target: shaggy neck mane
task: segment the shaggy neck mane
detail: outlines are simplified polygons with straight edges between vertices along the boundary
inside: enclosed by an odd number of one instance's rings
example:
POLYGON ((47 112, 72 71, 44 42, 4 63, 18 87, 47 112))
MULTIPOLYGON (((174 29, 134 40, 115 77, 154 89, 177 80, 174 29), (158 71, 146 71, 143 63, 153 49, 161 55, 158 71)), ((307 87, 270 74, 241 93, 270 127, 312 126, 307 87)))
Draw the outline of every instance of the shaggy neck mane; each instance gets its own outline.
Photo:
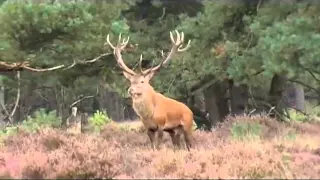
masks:
POLYGON ((147 119, 153 116, 154 109, 156 104, 154 102, 154 96, 156 92, 155 92, 152 87, 148 92, 145 92, 145 93, 141 99, 133 99, 133 107, 136 112, 141 118, 146 119, 147 119))

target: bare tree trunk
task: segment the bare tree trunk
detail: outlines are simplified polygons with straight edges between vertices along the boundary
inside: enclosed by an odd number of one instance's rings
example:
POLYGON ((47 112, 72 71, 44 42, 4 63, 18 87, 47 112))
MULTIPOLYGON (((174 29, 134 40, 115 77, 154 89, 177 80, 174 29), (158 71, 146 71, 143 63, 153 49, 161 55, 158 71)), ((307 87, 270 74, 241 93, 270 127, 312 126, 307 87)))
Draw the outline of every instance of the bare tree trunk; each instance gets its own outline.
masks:
POLYGON ((6 116, 5 111, 2 106, 3 105, 5 106, 5 90, 3 80, 4 79, 0 78, 0 102, 2 105, 0 105, 0 127, 3 127, 5 124, 5 118, 6 116))
POLYGON ((229 106, 227 98, 225 96, 226 89, 223 91, 219 92, 218 100, 217 104, 218 103, 219 112, 220 116, 220 120, 223 121, 226 116, 230 113, 229 108, 229 106))
POLYGON ((275 109, 277 113, 273 113, 269 115, 272 117, 276 117, 280 118, 278 113, 282 114, 285 107, 283 101, 283 94, 285 90, 287 81, 287 77, 282 75, 274 75, 271 82, 271 85, 269 93, 270 97, 269 98, 269 102, 272 107, 275 107, 275 109))
POLYGON ((296 97, 295 101, 296 99, 295 105, 296 103, 296 108, 295 106, 296 109, 301 111, 305 111, 305 96, 303 86, 299 84, 295 84, 295 91, 296 97))
POLYGON ((217 97, 215 93, 215 90, 214 85, 212 85, 210 86, 204 90, 205 101, 206 109, 209 114, 209 119, 211 127, 212 126, 216 125, 219 121, 220 123, 220 116, 217 104, 217 97))
POLYGON ((125 105, 124 112, 124 116, 125 114, 124 118, 127 120, 136 120, 138 117, 134 110, 132 106, 125 105))
POLYGON ((305 96, 303 86, 299 85, 301 84, 292 83, 288 82, 286 90, 286 104, 290 107, 294 108, 301 111, 305 111, 305 96))
POLYGON ((122 121, 125 119, 124 112, 124 102, 121 96, 116 92, 114 92, 100 91, 99 99, 100 109, 102 109, 106 110, 107 113, 110 118, 115 121, 122 121))
POLYGON ((232 80, 230 81, 229 82, 230 101, 231 107, 231 114, 234 115, 242 115, 245 113, 245 109, 248 102, 248 89, 246 85, 236 85, 232 80))
POLYGON ((226 116, 230 113, 228 100, 226 96, 226 92, 228 91, 228 81, 224 81, 219 84, 218 93, 218 104, 219 110, 221 121, 223 121, 226 116))
POLYGON ((211 130, 211 124, 207 117, 203 95, 202 91, 192 96, 184 99, 178 99, 178 101, 179 101, 186 104, 191 110, 193 113, 194 120, 198 128, 200 128, 204 130, 211 130), (202 100, 201 100, 203 97, 203 103, 202 100))
POLYGON ((192 95, 193 101, 193 105, 201 111, 205 112, 205 105, 203 92, 199 91, 200 92, 195 93, 193 97, 192 95))
POLYGON ((211 124, 211 126, 214 126, 219 122, 223 121, 224 117, 228 114, 229 110, 228 109, 228 104, 224 96, 226 91, 222 83, 215 83, 211 85, 204 90, 205 103, 206 109, 209 114, 209 120, 211 124))

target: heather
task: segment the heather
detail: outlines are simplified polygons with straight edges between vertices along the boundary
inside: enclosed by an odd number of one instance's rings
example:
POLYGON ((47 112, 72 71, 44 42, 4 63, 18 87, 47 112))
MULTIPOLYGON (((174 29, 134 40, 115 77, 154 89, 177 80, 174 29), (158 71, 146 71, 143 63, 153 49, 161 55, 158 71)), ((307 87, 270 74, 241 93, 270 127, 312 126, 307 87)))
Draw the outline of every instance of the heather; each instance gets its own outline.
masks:
POLYGON ((316 178, 320 176, 320 124, 314 123, 281 123, 269 118, 261 116, 245 117, 231 117, 210 132, 206 131, 196 130, 193 136, 193 147, 190 152, 183 150, 173 150, 169 136, 165 134, 164 143, 160 149, 153 151, 149 145, 149 141, 140 122, 124 123, 110 123, 104 126, 99 134, 90 132, 80 133, 70 133, 64 130, 50 127, 43 128, 34 133, 21 130, 16 134, 2 139, 0 155, 1 164, 0 169, 2 178, 129 178, 264 178, 316 178))
POLYGON ((266 178, 286 179, 319 178, 320 109, 320 3, 308 0, 240 0, 236 1, 226 0, 87 0, 0 0, 0 177, 5 178, 121 178, 125 179, 136 178, 249 178, 253 179, 266 178), (146 130, 138 119, 160 123, 158 127, 186 125, 188 110, 168 101, 163 97, 153 92, 152 88, 163 96, 183 103, 192 111, 195 131, 192 138, 193 147, 190 152, 183 150, 175 150, 167 133, 159 150, 152 150, 146 130), (118 42, 119 48, 112 47, 118 42))

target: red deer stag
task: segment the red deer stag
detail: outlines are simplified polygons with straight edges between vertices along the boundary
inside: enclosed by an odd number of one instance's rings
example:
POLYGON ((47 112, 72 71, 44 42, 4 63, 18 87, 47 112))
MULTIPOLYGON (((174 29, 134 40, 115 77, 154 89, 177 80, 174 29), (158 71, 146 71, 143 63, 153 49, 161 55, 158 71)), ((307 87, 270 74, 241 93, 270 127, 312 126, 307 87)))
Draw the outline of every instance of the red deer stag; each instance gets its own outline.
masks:
POLYGON ((193 122, 193 113, 186 105, 173 99, 167 97, 155 91, 149 83, 150 79, 160 70, 162 66, 168 62, 176 52, 181 52, 187 50, 190 45, 190 39, 186 47, 182 48, 182 44, 184 40, 184 36, 183 31, 180 35, 176 29, 177 38, 175 41, 173 37, 172 32, 170 32, 170 36, 172 43, 172 47, 166 58, 161 61, 159 65, 142 71, 141 67, 142 55, 140 58, 140 73, 136 73, 125 64, 120 51, 124 50, 129 41, 129 37, 121 41, 121 33, 116 47, 110 42, 108 34, 107 38, 107 42, 114 51, 113 52, 118 64, 122 70, 124 75, 130 82, 130 86, 128 91, 133 101, 133 108, 143 123, 147 130, 147 133, 150 139, 152 149, 159 148, 160 139, 162 141, 163 131, 164 131, 169 133, 174 147, 180 147, 180 138, 183 134, 187 150, 190 151, 191 144, 190 140, 192 132, 193 122))

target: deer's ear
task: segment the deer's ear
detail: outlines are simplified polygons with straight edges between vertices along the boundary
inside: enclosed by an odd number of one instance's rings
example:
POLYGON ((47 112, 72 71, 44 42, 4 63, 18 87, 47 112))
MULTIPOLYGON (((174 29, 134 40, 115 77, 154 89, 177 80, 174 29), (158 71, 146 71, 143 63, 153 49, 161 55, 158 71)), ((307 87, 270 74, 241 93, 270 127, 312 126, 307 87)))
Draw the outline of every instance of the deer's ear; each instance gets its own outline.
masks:
POLYGON ((123 73, 126 79, 131 80, 132 76, 132 75, 124 71, 123 72, 123 73))
POLYGON ((148 81, 152 79, 155 74, 156 73, 152 71, 146 75, 145 76, 146 79, 148 79, 148 81))

